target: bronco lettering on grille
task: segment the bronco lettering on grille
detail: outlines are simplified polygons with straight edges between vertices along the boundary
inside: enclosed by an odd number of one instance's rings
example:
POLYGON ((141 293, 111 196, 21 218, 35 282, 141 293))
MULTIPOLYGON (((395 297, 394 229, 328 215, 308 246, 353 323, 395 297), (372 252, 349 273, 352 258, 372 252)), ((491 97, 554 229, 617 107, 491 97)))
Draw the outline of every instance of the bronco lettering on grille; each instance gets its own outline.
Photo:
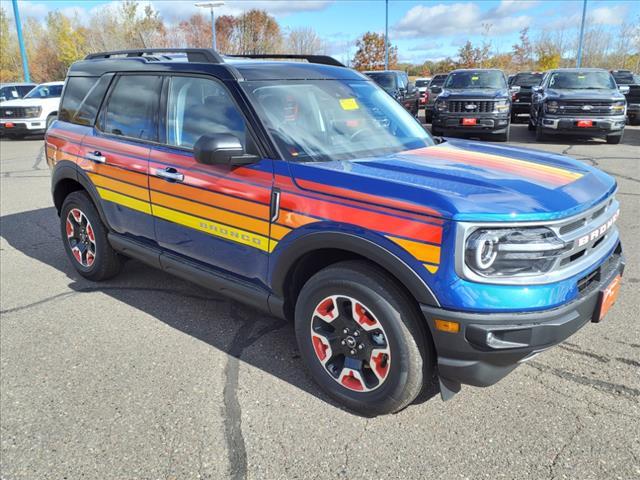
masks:
POLYGON ((613 225, 617 220, 619 216, 619 210, 617 210, 613 216, 605 223, 598 228, 587 234, 581 237, 577 241, 577 245, 580 247, 585 245, 589 242, 595 240, 605 234, 613 225))

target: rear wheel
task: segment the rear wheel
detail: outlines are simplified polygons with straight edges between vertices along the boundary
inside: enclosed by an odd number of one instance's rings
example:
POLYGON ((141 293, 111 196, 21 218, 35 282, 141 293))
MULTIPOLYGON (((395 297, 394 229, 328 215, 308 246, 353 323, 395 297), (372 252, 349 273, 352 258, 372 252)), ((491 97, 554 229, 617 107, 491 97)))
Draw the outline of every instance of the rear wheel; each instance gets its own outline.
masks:
POLYGON ((384 271, 364 261, 347 261, 330 266, 316 274, 304 285, 296 304, 295 319, 296 335, 301 355, 315 380, 329 395, 350 409, 367 416, 396 412, 411 403, 421 391, 425 378, 433 379, 434 363, 433 348, 419 313, 408 296, 384 271))
POLYGON ((607 144, 619 144, 622 140, 623 134, 621 133, 619 134, 606 136, 606 140, 607 144))
POLYGON ((90 280, 99 281, 108 279, 119 273, 122 265, 122 258, 112 248, 107 237, 107 230, 87 193, 82 191, 76 191, 67 196, 61 209, 60 222, 62 236, 67 254, 74 268, 84 277, 90 280))

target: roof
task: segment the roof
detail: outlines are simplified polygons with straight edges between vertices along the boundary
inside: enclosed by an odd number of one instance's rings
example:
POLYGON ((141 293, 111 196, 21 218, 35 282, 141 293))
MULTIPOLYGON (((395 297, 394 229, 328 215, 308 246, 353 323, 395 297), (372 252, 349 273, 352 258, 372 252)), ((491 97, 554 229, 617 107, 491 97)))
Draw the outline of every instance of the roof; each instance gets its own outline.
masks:
POLYGON ((54 81, 52 82, 48 82, 37 84, 39 86, 58 85, 64 85, 64 81, 54 81))
POLYGON ((0 83, 0 88, 10 86, 19 86, 32 85, 36 85, 36 83, 30 82, 7 82, 5 83, 0 83))
POLYGON ((598 68, 558 68, 556 69, 552 69, 548 71, 549 73, 554 72, 605 72, 609 73, 606 69, 598 68))
POLYGON ((451 72, 449 73, 458 72, 468 72, 487 71, 497 71, 502 73, 502 70, 495 68, 464 68, 462 69, 455 69, 451 72))
POLYGON ((301 55, 279 54, 244 56, 240 58, 233 56, 225 57, 210 49, 146 49, 128 51, 106 52, 89 55, 84 60, 74 63, 69 70, 69 76, 97 76, 111 72, 143 71, 212 74, 225 81, 280 80, 341 79, 348 80, 364 80, 363 76, 354 70, 344 67, 334 59, 319 55, 301 55), (295 61, 278 61, 270 59, 282 58, 295 61), (265 58, 258 61, 254 58, 265 58))

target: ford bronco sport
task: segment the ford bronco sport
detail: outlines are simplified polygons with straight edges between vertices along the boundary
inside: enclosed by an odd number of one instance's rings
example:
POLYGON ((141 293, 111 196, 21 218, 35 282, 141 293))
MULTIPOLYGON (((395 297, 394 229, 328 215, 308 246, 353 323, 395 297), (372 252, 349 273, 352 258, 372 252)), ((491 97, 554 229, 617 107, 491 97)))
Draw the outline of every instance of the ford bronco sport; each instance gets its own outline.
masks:
POLYGON ((528 130, 535 131, 536 140, 541 141, 548 134, 561 134, 588 137, 603 136, 608 144, 619 144, 622 139, 626 118, 626 101, 624 96, 619 90, 611 74, 606 70, 590 68, 581 69, 558 69, 547 72, 540 86, 533 89, 528 130))
POLYGON ((615 180, 601 171, 565 156, 461 140, 435 141, 412 116, 368 78, 326 57, 304 57, 310 62, 234 59, 204 48, 173 51, 144 50, 93 54, 69 68, 59 116, 46 134, 47 159, 52 169, 52 191, 66 253, 77 271, 92 282, 116 275, 127 256, 210 288, 276 316, 293 319, 301 357, 320 386, 346 406, 367 416, 395 412, 410 403, 436 381, 445 400, 460 390, 461 384, 488 386, 500 380, 522 362, 559 343, 591 321, 600 322, 616 298, 624 265, 616 221, 619 214, 615 180))

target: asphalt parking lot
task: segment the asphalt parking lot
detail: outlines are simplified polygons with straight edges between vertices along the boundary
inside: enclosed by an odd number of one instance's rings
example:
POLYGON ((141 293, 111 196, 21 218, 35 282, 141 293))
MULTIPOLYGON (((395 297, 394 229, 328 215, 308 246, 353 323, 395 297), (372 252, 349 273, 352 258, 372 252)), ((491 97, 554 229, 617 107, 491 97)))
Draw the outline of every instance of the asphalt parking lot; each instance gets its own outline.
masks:
POLYGON ((50 195, 50 181, 41 139, 0 142, 1 181, 0 470, 1 479, 159 479, 297 479, 326 478, 370 479, 387 478, 498 479, 640 479, 640 127, 628 127, 623 145, 560 138, 537 144, 524 123, 512 126, 512 144, 568 154, 616 175, 623 212, 619 221, 628 262, 620 299, 603 324, 589 324, 562 345, 523 365, 498 385, 485 389, 467 388, 446 404, 437 395, 394 415, 365 419, 340 409, 312 383, 299 358, 292 326, 131 260, 116 279, 100 284, 88 282, 75 273, 65 256, 50 195))

